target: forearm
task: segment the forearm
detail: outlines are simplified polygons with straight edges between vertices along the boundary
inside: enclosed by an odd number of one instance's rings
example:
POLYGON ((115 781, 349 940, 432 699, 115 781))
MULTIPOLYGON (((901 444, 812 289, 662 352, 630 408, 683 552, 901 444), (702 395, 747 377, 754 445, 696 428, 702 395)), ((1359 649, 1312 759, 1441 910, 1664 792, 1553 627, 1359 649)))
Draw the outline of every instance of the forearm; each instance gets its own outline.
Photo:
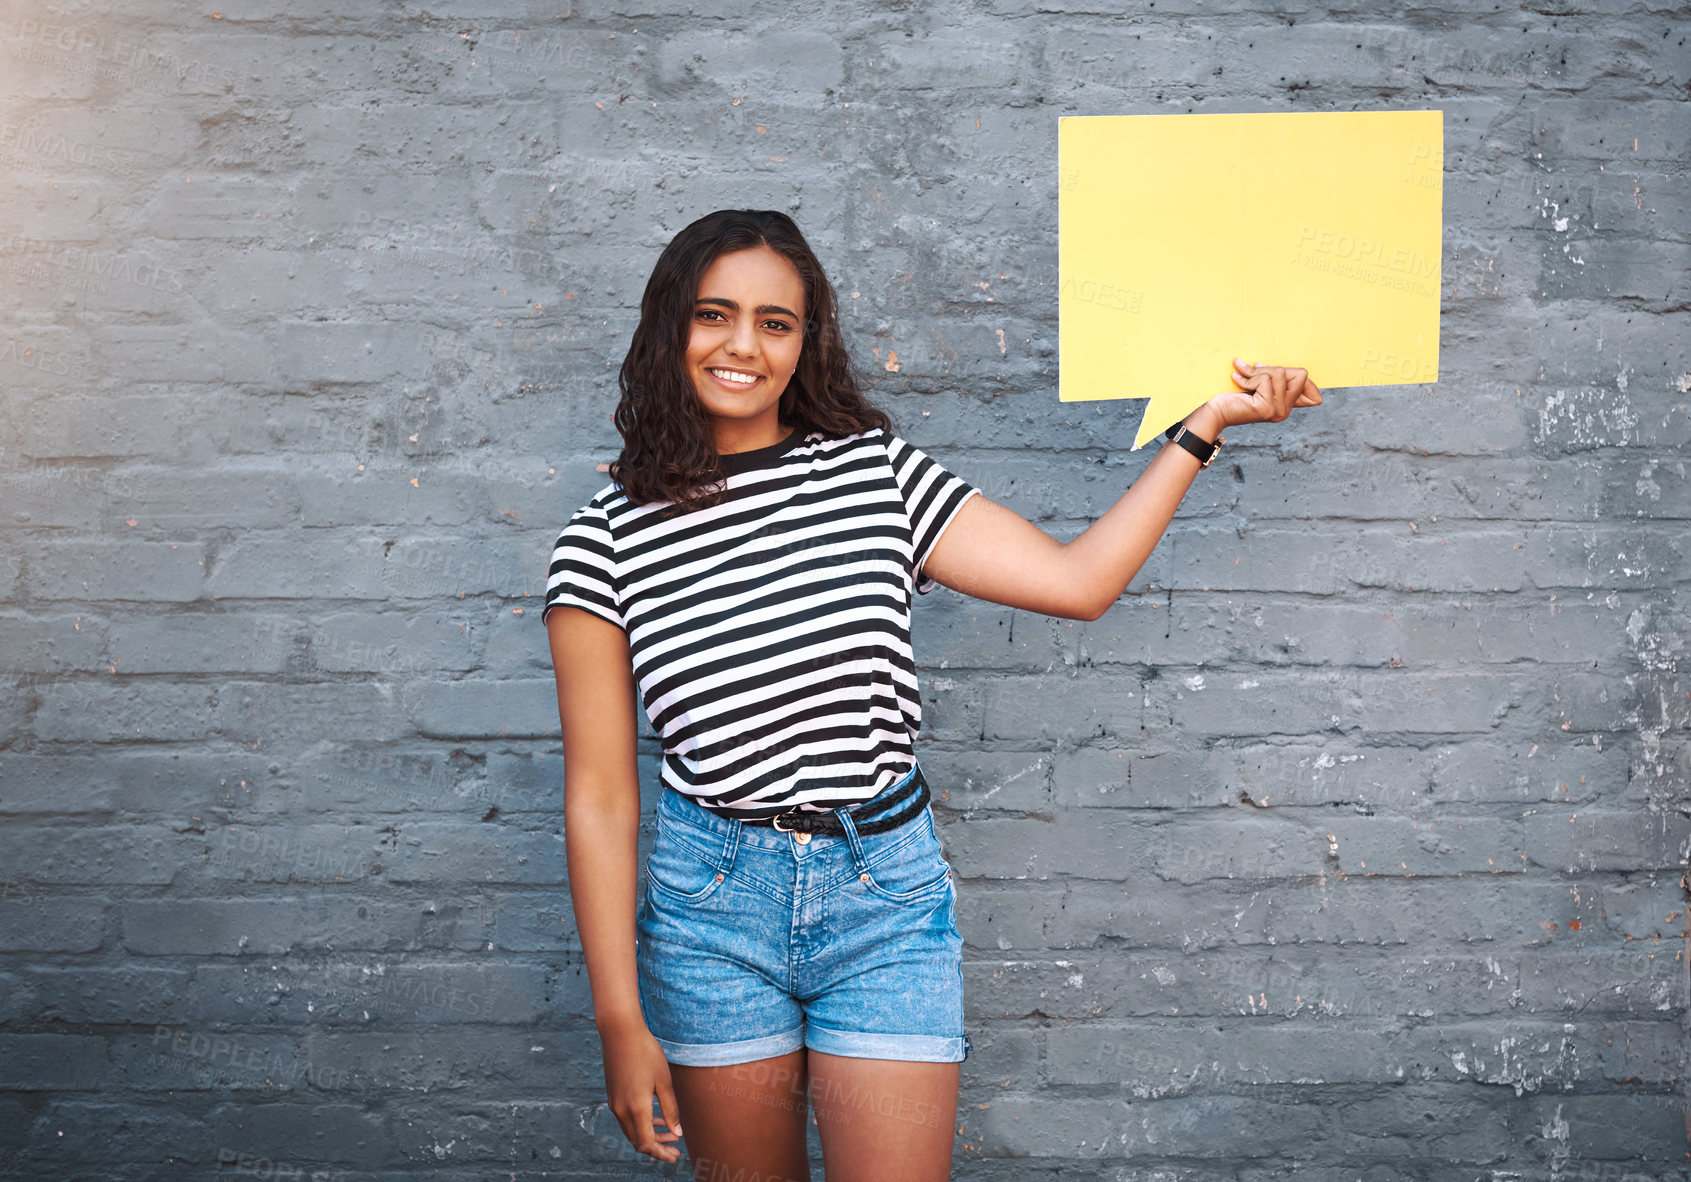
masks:
MULTIPOLYGON (((1066 580, 1074 589, 1081 618, 1095 619, 1120 597, 1154 549, 1200 470, 1200 462, 1183 447, 1165 444, 1143 473, 1105 514, 1063 547, 1062 558, 1066 580)), ((1188 428, 1201 439, 1214 442, 1222 430, 1217 414, 1206 404, 1186 419, 1188 428)))
POLYGON ((570 895, 589 976, 596 1025, 602 1030, 609 1025, 643 1021, 638 992, 635 933, 639 809, 637 793, 594 793, 572 791, 566 783, 565 804, 566 846, 570 895))

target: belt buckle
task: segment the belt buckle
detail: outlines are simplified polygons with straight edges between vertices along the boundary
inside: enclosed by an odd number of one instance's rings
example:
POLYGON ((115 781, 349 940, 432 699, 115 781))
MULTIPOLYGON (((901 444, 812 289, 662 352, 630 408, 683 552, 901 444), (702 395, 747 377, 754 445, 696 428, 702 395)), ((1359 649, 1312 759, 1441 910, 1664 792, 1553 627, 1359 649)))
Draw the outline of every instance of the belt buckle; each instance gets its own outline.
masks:
POLYGON ((793 833, 797 841, 801 844, 809 844, 812 834, 808 832, 797 831, 780 825, 780 820, 784 817, 797 814, 783 813, 772 818, 771 824, 777 831, 793 833))

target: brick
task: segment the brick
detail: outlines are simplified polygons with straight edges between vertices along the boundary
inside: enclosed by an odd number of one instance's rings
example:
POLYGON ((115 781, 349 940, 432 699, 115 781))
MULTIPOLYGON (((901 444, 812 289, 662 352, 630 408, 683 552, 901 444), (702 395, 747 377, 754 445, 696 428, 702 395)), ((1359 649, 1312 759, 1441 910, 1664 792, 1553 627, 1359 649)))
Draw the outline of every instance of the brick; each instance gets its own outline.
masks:
POLYGON ((213 1139, 219 1147, 231 1147, 253 1159, 275 1162, 332 1162, 355 1168, 372 1168, 382 1165, 397 1148, 395 1132, 388 1129, 380 1115, 354 1103, 338 1103, 318 1096, 310 1102, 282 1102, 223 1106, 208 1115, 213 1139))
POLYGON ((1545 300, 1592 298, 1598 293, 1651 302, 1671 303, 1682 301, 1691 288, 1683 278, 1691 259, 1691 245, 1671 242, 1647 242, 1600 235, 1586 235, 1541 241, 1542 260, 1539 287, 1533 295, 1545 300))
POLYGON ((13 823, 0 830, 0 861, 21 881, 44 884, 168 884, 173 880, 193 844, 190 837, 162 827, 138 825, 105 828, 13 823))
MULTIPOLYGON (((0 891, 0 952, 89 952, 101 948, 108 906, 99 899, 73 899, 49 897, 42 886, 29 886, 9 881, 0 891)), ((9 872, 15 876, 20 868, 14 866, 9 872)))
POLYGON ((9 1153, 15 1152, 26 1140, 29 1126, 29 1112, 22 1103, 10 1099, 0 1102, 0 1150, 9 1153))
POLYGON ((1581 1063, 1609 1058, 1609 1030, 1587 1025, 1568 1030, 1563 1022, 1522 1021, 1493 1024, 1451 1025, 1419 1030, 1358 1029, 1355 1023, 1330 1023, 1326 1029, 1299 1029, 1290 1024, 1225 1031, 1194 1030, 1189 1023, 1117 1025, 1078 1023, 1045 1034, 1047 1080, 1057 1085, 1119 1084, 1135 1097, 1151 1099, 1221 1090, 1255 1093, 1278 1084, 1394 1084, 1404 1081, 1477 1081, 1539 1090, 1575 1083, 1581 1063))
POLYGON ((246 539, 219 548, 206 571, 206 588, 214 598, 306 598, 327 593, 337 599, 379 599, 388 596, 381 575, 383 563, 382 547, 376 539, 353 537, 310 537, 293 540, 246 539))
POLYGON ((1662 1164, 1643 1169, 1645 1163, 1667 1163, 1681 1159, 1681 1151, 1671 1147, 1676 1139, 1682 1137, 1686 1115, 1691 1109, 1683 1096, 1658 1093, 1636 1094, 1589 1094, 1555 1097, 1544 1095, 1532 1097, 1527 1119, 1556 1120, 1557 1101, 1561 1101, 1561 1121, 1567 1130, 1566 1143, 1573 1168, 1589 1177, 1672 1178, 1675 1167, 1662 1164))
POLYGON ((38 738, 60 741, 109 739, 115 732, 128 738, 200 740, 217 733, 244 736, 249 743, 274 718, 283 698, 295 717, 316 717, 306 728, 319 736, 347 739, 388 740, 398 737, 401 713, 407 706, 409 687, 396 688, 386 683, 304 683, 294 686, 226 680, 207 685, 190 682, 152 684, 145 695, 138 695, 108 679, 82 686, 56 687, 35 712, 35 728, 38 738))
POLYGON ((136 1158, 146 1154, 182 1161, 216 1162, 215 1152, 198 1111, 181 1111, 182 1103, 167 1094, 147 1101, 95 1099, 75 1092, 70 1099, 57 1099, 43 1106, 33 1120, 17 1127, 27 1138, 16 1159, 21 1168, 31 1168, 49 1176, 78 1176, 72 1172, 80 1164, 94 1165, 87 1173, 110 1178, 128 1177, 136 1158))
MULTIPOLYGON (((1455 1006, 1471 1018, 1491 1016, 1575 1019, 1580 1006, 1591 1003, 1585 1014, 1621 1019, 1638 1014, 1638 999, 1659 993, 1672 976, 1671 952, 1651 962, 1643 952, 1594 958, 1588 948, 1513 950, 1488 946, 1437 953, 1352 949, 1343 955, 1330 948, 1268 947, 1246 950, 1117 952, 1108 948, 1064 950, 1058 955, 965 959, 965 988, 974 992, 969 1012, 996 1020, 1042 1015, 1076 1021, 1164 1018, 1204 1018, 1273 1025, 1285 1020, 1312 1023, 1375 1021, 1446 1014, 1455 1006), (1640 984, 1618 994, 1606 971, 1628 971, 1640 984)), ((1670 1071, 1659 1051, 1644 1051, 1651 1071, 1670 1071)), ((1641 1048, 1660 1021, 1646 1023, 1641 1048)))
MULTIPOLYGON (((481 963, 387 955, 335 957, 323 963, 206 964, 195 967, 191 985, 182 989, 184 1006, 205 1021, 236 1024, 250 1021, 256 1007, 262 1007, 267 1025, 303 1028, 361 1026, 373 1021, 430 1027, 463 1024, 526 1026, 538 1020, 562 972, 552 965, 500 961, 481 963)), ((183 1019, 136 1010, 138 1018, 167 1022, 183 1019)))
POLYGON ((130 382, 197 383, 247 382, 265 384, 279 372, 273 350, 266 337, 257 332, 211 327, 195 330, 168 324, 107 324, 94 335, 95 364, 121 372, 130 382))
POLYGON ((122 500, 147 505, 147 509, 130 511, 143 528, 172 531, 198 528, 231 527, 249 531, 284 528, 300 518, 300 498, 288 473, 269 466, 221 465, 213 469, 190 472, 129 467, 121 475, 122 500))
POLYGON ((1619 590, 1644 589, 1658 581, 1678 581, 1682 559, 1670 548, 1665 530, 1647 526, 1589 527, 1555 524, 1500 531, 1429 522, 1429 527, 1388 532, 1382 528, 1349 531, 1346 537, 1326 536, 1328 527, 1299 531, 1266 528, 1247 531, 1244 537, 1191 528, 1170 535, 1174 586, 1231 591, 1290 590, 1330 594, 1359 587, 1458 592, 1604 587, 1619 590))
POLYGON ((58 615, 27 615, 20 613, 0 613, 0 650, 4 651, 7 672, 23 673, 31 686, 40 686, 47 677, 71 674, 98 664, 106 643, 108 626, 105 620, 72 614, 58 615))
POLYGON ((180 751, 169 753, 144 748, 128 751, 125 759, 114 762, 108 752, 85 755, 63 754, 19 754, 0 760, 0 785, 9 804, 8 811, 33 814, 174 811, 192 815, 215 804, 253 808, 256 800, 275 800, 263 787, 271 775, 266 769, 270 757, 254 759, 180 751))
POLYGON ((128 1026, 150 1022, 181 1022, 187 1020, 189 1007, 183 994, 191 978, 190 970, 133 962, 117 968, 34 966, 20 973, 21 1018, 33 1025, 57 1022, 78 1025, 128 1026))
POLYGON ((536 885, 544 884, 563 885, 567 880, 562 832, 509 825, 482 825, 470 831, 461 824, 418 823, 404 827, 391 862, 383 868, 387 880, 399 883, 433 883, 443 881, 466 881, 536 885))
POLYGON ((86 1035, 12 1033, 0 1035, 0 1085, 8 1090, 40 1092, 99 1090, 109 1064, 105 1039, 86 1035))
MULTIPOLYGON (((365 470, 338 475, 312 473, 300 482, 301 520, 311 527, 330 527, 356 521, 387 525, 459 525, 487 515, 485 486, 474 474, 454 470, 429 457, 420 462, 372 465, 365 470)), ((429 586, 407 569, 390 586, 401 594, 443 594, 442 590, 415 590, 412 585, 429 586)))
POLYGON ((508 681, 495 683, 432 681, 413 685, 415 706, 412 715, 420 732, 429 737, 466 739, 473 737, 551 737, 559 731, 555 683, 536 680, 525 682, 508 681))
POLYGON ((107 648, 114 664, 126 673, 184 673, 243 672, 248 674, 302 672, 302 663, 294 658, 306 641, 306 627, 287 617, 226 611, 198 614, 193 620, 143 616, 121 618, 108 624, 107 648))
POLYGON ((919 669, 944 670, 952 668, 1042 670, 1063 657, 1062 640, 1077 622, 1061 620, 949 594, 927 611, 913 611, 912 642, 919 669))
POLYGON ((966 1120, 964 1138, 977 1143, 987 1157, 1068 1157, 1095 1163, 1155 1152, 1221 1160, 1287 1152, 1317 1136, 1318 1117, 1306 1106, 1223 1095, 1143 1104, 1124 1099, 1087 1098, 1058 1101, 1036 1097, 1008 1096, 994 1102, 990 1111, 972 1113, 966 1120), (1120 1130, 1100 1139, 1100 1128, 1120 1130))
POLYGON ((1047 786, 1051 764, 1050 757, 1038 752, 985 751, 924 752, 918 758, 939 814, 958 812, 964 825, 981 809, 1019 811, 1048 808, 1051 803, 1047 786))
POLYGON ((305 1036, 297 1052, 353 1089, 404 1092, 465 1084, 478 1079, 525 1091, 554 1087, 572 1055, 567 1037, 536 1037, 533 1031, 472 1027, 448 1029, 426 1028, 401 1032, 315 1032, 305 1036))
POLYGON ((104 475, 98 469, 57 465, 40 465, 0 473, 8 505, 19 522, 28 522, 42 527, 96 529, 100 520, 100 500, 104 475))
POLYGON ((48 543, 36 549, 29 564, 29 593, 32 598, 75 601, 190 602, 201 597, 205 581, 206 547, 201 543, 124 541, 104 544, 74 542, 48 543))
POLYGON ((425 363, 427 355, 418 328, 382 323, 283 323, 276 328, 276 367, 291 382, 336 383, 375 382, 415 374, 425 363))
POLYGON ((428 949, 485 950, 488 943, 513 951, 564 951, 577 942, 569 900, 552 889, 540 897, 504 892, 461 892, 451 901, 418 900, 376 904, 352 897, 303 897, 274 889, 267 897, 247 899, 191 898, 165 901, 131 900, 117 904, 122 946, 131 953, 148 956, 237 955, 247 952, 274 956, 291 952, 356 951, 387 954, 428 949))

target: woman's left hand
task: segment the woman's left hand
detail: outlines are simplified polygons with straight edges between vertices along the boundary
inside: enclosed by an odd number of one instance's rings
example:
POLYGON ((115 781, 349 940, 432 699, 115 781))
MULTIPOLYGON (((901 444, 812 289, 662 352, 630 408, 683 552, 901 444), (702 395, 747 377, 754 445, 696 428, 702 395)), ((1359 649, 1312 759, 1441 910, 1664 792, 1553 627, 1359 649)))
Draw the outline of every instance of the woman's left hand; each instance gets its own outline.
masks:
POLYGON ((1242 390, 1217 395, 1205 405, 1219 420, 1219 428, 1255 422, 1280 422, 1288 418, 1293 408, 1320 405, 1323 400, 1320 388, 1309 379, 1307 371, 1301 367, 1259 366, 1235 357, 1232 379, 1242 390))

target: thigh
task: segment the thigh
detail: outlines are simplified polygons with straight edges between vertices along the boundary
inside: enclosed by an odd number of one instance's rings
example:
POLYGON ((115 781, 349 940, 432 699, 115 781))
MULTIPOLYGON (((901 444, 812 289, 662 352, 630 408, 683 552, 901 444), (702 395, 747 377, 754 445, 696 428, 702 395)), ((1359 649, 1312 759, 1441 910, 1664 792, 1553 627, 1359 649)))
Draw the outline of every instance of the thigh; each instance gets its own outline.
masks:
POLYGON ((809 1059, 811 1102, 820 1133, 828 1182, 945 1182, 949 1177, 955 1136, 960 1064, 856 1058, 811 1051, 809 1059))
POLYGON ((811 1182, 806 1145, 806 1116, 807 1052, 801 1048, 788 1054, 729 1066, 695 1067, 672 1065, 670 1070, 678 1104, 684 1140, 696 1179, 758 1178, 761 1182, 811 1182))

